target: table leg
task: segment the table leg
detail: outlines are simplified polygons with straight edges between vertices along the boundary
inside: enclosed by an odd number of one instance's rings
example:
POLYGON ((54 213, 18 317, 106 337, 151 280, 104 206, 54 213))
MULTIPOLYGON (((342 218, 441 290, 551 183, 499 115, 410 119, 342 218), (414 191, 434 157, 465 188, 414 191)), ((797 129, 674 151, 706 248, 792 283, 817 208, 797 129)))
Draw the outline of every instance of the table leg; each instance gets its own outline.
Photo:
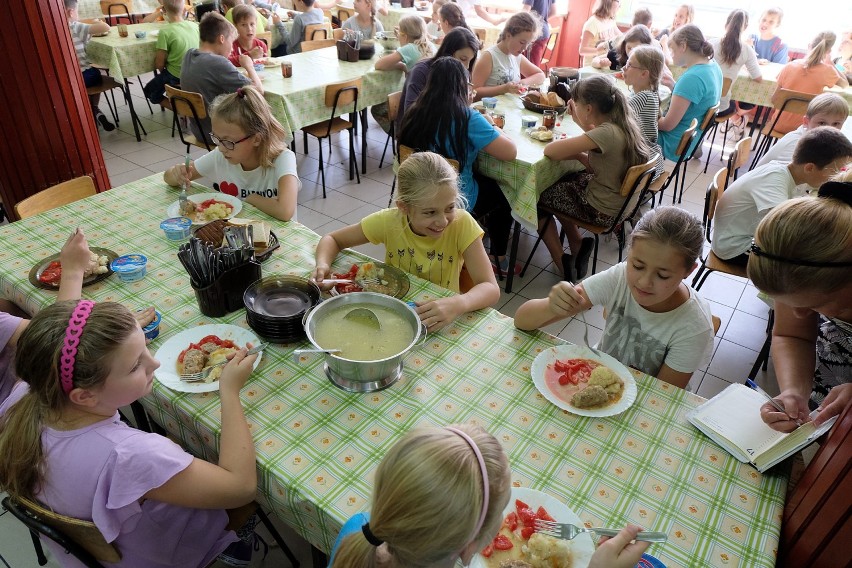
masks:
POLYGON ((124 81, 124 96, 130 112, 136 138, 138 142, 141 141, 141 136, 139 130, 141 128, 143 133, 147 136, 147 134, 134 108, 132 101, 132 97, 130 93, 129 81, 125 78, 124 81))
POLYGON ((521 226, 519 222, 515 219, 513 227, 513 235, 508 264, 508 269, 506 279, 505 292, 511 294, 514 275, 514 267, 516 262, 521 226))
POLYGON ((366 134, 368 126, 367 123, 368 118, 367 114, 368 110, 366 107, 361 111, 361 123, 362 127, 361 131, 362 145, 362 173, 365 174, 367 173, 366 163, 367 151, 367 139, 366 134))
POLYGON ((325 554, 319 549, 312 545, 311 547, 312 555, 312 560, 313 568, 326 568, 328 564, 328 560, 325 554))

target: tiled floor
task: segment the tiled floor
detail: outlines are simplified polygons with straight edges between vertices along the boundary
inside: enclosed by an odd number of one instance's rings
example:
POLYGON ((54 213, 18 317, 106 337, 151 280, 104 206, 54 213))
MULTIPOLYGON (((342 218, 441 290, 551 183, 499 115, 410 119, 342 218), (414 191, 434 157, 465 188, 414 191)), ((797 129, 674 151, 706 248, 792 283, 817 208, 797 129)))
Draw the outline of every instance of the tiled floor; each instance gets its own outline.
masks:
MULTIPOLYGON (((315 140, 310 142, 311 156, 302 154, 301 135, 297 136, 297 160, 302 186, 298 201, 298 220, 320 234, 357 222, 367 214, 387 206, 393 174, 386 160, 382 169, 378 166, 386 136, 372 120, 367 133, 368 145, 367 175, 361 175, 361 184, 349 180, 346 165, 346 137, 335 140, 331 166, 326 169, 328 198, 322 199, 315 140)), ((712 274, 700 292, 712 303, 714 314, 722 319, 710 364, 693 375, 689 388, 702 396, 711 397, 732 382, 742 382, 750 370, 766 337, 767 306, 757 298, 757 290, 744 280, 720 274, 712 274)), ((149 112, 138 87, 134 87, 134 103, 149 134, 140 143, 135 140, 126 107, 120 107, 121 127, 110 133, 101 132, 101 142, 112 185, 117 186, 161 171, 183 160, 185 148, 178 139, 171 137, 171 113, 149 112)), ((526 299, 544 297, 560 277, 544 248, 540 245, 525 276, 515 279, 513 294, 502 293, 496 308, 510 317, 526 299)), ((12 567, 36 566, 26 534, 19 523, 7 514, 0 517, 0 552, 12 567)), ((722 167, 717 151, 707 175, 700 174, 704 164, 692 163, 688 169, 682 207, 700 216, 703 210, 704 194, 714 168, 722 167)), ((583 325, 578 319, 552 324, 545 330, 570 342, 582 343, 583 325)), ((604 270, 617 262, 618 254, 614 240, 601 243, 598 270, 604 270)), ((600 339, 604 323, 602 310, 596 307, 586 318, 590 325, 590 341, 600 339)), ((759 372, 757 379, 767 391, 774 394, 778 391, 771 360, 767 372, 759 372)), ((309 566, 309 549, 291 532, 287 540, 309 566)), ((526 258, 534 243, 534 236, 523 233, 520 242, 519 258, 526 258)), ((384 254, 383 247, 367 245, 358 249, 381 260, 384 254)), ((268 565, 277 564, 281 556, 271 552, 268 565)), ((192 156, 199 156, 204 152, 193 147, 192 156)))

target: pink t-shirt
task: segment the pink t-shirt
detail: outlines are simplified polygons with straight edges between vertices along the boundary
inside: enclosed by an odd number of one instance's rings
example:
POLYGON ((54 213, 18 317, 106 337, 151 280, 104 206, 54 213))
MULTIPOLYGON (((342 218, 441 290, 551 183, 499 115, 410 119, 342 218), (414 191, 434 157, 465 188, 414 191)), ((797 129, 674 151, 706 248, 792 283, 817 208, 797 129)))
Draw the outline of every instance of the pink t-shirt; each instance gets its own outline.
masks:
MULTIPOLYGON (((810 68, 805 68, 805 60, 800 59, 789 63, 782 69, 777 78, 777 88, 781 88, 805 93, 816 94, 822 93, 824 88, 834 86, 840 78, 839 72, 831 65, 822 63, 810 68)), ((785 134, 794 130, 802 124, 802 117, 788 112, 784 112, 776 125, 775 129, 785 134)))
MULTIPOLYGON (((190 465, 193 457, 167 438, 132 428, 121 422, 117 412, 113 417, 77 430, 65 431, 43 428, 42 441, 46 462, 44 489, 35 498, 58 513, 94 522, 108 542, 113 542, 122 555, 121 568, 207 567, 231 542, 238 540, 234 532, 225 530, 228 518, 224 510, 207 510, 182 507, 142 498, 149 490, 159 487, 190 465)), ((84 566, 51 541, 45 542, 64 568, 84 566)), ((19 383, 3 406, 4 411, 27 392, 27 384, 19 383)))

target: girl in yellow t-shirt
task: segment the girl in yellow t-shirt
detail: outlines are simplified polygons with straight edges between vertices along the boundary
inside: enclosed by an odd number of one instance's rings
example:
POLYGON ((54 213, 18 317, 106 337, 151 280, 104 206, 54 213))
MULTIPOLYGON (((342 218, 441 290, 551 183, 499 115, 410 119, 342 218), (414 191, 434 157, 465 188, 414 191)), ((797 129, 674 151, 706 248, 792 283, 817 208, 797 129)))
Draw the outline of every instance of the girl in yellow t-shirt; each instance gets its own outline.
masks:
POLYGON ((417 302, 416 311, 430 332, 443 328, 461 314, 493 305, 499 298, 499 290, 487 255, 482 242, 483 231, 462 205, 463 196, 459 193, 456 172, 442 156, 429 152, 419 152, 412 155, 400 165, 398 173, 399 190, 395 208, 381 210, 366 217, 360 223, 337 230, 323 237, 317 246, 314 279, 319 284, 330 275, 332 263, 341 249, 368 243, 386 245, 386 263, 456 292, 460 292, 459 278, 463 265, 474 283, 468 290, 454 296, 417 302))

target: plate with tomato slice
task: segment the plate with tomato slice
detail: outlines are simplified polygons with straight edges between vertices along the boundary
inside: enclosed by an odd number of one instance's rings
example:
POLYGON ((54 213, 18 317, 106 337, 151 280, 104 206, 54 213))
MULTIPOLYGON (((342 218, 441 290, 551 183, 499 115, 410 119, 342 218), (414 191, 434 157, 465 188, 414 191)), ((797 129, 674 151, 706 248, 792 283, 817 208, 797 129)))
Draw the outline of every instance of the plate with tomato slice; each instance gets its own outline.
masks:
MULTIPOLYGON (((28 276, 30 283, 39 288, 50 290, 58 290, 61 279, 61 264, 59 260, 60 254, 56 253, 45 258, 38 262, 30 271, 28 276)), ((107 257, 106 268, 106 272, 100 273, 93 273, 83 279, 82 286, 85 287, 101 281, 109 277, 113 272, 110 267, 111 262, 120 256, 113 251, 105 248, 95 247, 90 247, 90 252, 100 257, 103 256, 107 257)))
POLYGON ((621 363, 606 353, 595 354, 588 347, 569 344, 549 348, 538 355, 531 366, 531 375, 535 386, 546 399, 558 407, 577 415, 591 417, 604 417, 617 415, 628 409, 637 397, 637 386, 632 373, 621 363), (593 369, 602 365, 608 367, 624 382, 624 389, 620 397, 612 403, 592 408, 577 408, 570 402, 573 395, 584 388, 593 369))
MULTIPOLYGON (((503 512, 503 522, 500 531, 486 548, 474 556, 470 564, 470 568, 495 568, 503 561, 513 559, 523 559, 522 548, 534 531, 534 523, 536 519, 549 520, 583 526, 580 517, 560 500, 542 491, 521 487, 513 487, 510 500, 503 512)), ((584 533, 569 542, 573 561, 570 568, 587 568, 595 549, 590 533, 584 533)))
MULTIPOLYGON (((245 347, 247 342, 257 346, 262 342, 253 331, 239 326, 227 324, 209 324, 190 328, 182 331, 172 336, 162 344, 154 355, 161 365, 155 372, 156 379, 164 386, 172 390, 181 392, 198 393, 219 391, 219 381, 215 380, 209 383, 200 382, 196 383, 185 382, 180 380, 178 370, 178 359, 190 346, 207 342, 203 340, 212 335, 222 341, 231 342, 238 347, 245 347)), ((254 364, 255 370, 260 363, 262 351, 258 356, 254 364)))
MULTIPOLYGON (((216 219, 208 219, 204 217, 203 212, 206 208, 221 202, 229 208, 229 212, 225 219, 229 219, 235 216, 241 211, 242 205, 242 201, 238 198, 229 194, 218 192, 207 192, 209 193, 192 194, 187 197, 195 205, 196 211, 193 215, 188 216, 191 220, 193 225, 202 225, 216 219)), ((180 217, 180 212, 179 202, 175 201, 166 210, 168 217, 180 217)))

